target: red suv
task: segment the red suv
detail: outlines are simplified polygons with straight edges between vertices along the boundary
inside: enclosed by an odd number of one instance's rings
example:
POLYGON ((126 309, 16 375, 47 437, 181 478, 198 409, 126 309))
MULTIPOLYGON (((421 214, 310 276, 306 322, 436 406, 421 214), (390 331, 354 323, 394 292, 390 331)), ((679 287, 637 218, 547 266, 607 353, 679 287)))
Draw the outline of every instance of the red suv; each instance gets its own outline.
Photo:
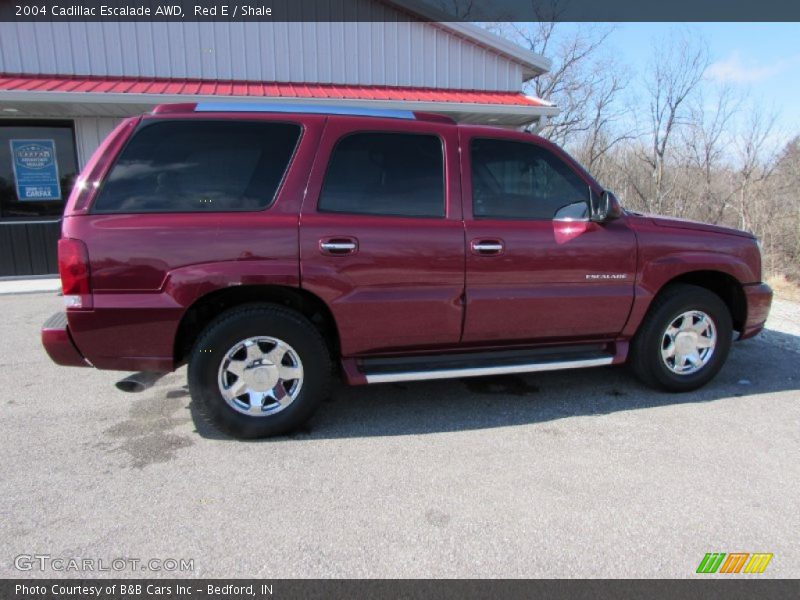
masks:
POLYGON ((348 384, 358 384, 542 371, 628 363, 645 383, 671 391, 693 390, 712 379, 726 360, 735 329, 740 339, 755 335, 765 324, 772 293, 762 281, 760 250, 752 234, 726 228, 628 212, 561 148, 531 134, 499 128, 457 124, 443 117, 409 112, 203 103, 160 106, 150 114, 125 120, 108 137, 86 166, 66 206, 58 260, 66 309, 46 322, 41 335, 49 356, 58 364, 163 374, 186 363, 193 401, 223 430, 239 437, 261 437, 288 431, 309 418, 326 394, 332 375, 339 371, 348 384))

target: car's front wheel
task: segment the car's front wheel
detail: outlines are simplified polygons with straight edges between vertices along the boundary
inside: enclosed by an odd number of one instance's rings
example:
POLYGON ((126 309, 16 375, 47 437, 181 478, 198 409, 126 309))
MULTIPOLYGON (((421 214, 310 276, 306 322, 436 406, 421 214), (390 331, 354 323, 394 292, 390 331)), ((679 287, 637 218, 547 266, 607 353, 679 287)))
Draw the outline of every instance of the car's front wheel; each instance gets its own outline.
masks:
POLYGON ((664 289, 656 298, 634 339, 631 348, 630 364, 636 375, 646 384, 675 392, 684 392, 696 389, 708 383, 721 369, 728 355, 732 339, 732 320, 728 308, 720 297, 706 289, 691 285, 677 284, 664 289))
POLYGON ((227 312, 210 324, 201 335, 192 352, 189 362, 188 376, 191 395, 200 409, 220 430, 239 438, 258 438, 287 433, 302 424, 311 416, 327 393, 330 381, 331 365, 328 349, 318 330, 300 314, 277 305, 251 305, 227 312))

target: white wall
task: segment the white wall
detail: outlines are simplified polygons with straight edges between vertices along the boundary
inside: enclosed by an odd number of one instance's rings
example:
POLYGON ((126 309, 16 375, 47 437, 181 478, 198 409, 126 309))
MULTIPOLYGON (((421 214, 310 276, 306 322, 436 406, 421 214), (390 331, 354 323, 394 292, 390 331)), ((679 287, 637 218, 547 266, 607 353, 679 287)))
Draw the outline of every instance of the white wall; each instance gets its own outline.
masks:
POLYGON ((76 117, 74 122, 78 161, 81 169, 85 166, 92 154, 99 145, 121 120, 117 118, 101 117, 76 117))
POLYGON ((431 23, 398 21, 398 13, 388 6, 369 0, 362 0, 370 10, 379 13, 384 22, 331 23, 225 22, 61 22, 0 22, 0 72, 14 73, 136 76, 334 83, 374 85, 393 85, 495 90, 520 90, 523 69, 519 63, 431 23))

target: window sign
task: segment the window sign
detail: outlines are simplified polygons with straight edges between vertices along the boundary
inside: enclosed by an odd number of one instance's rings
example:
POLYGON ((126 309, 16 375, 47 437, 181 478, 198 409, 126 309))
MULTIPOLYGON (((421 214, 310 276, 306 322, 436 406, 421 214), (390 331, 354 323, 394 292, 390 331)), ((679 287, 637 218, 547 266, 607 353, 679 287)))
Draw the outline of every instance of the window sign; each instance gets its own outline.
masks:
POLYGON ((61 200, 61 195, 56 154, 55 141, 51 139, 27 140, 10 139, 10 141, 17 198, 21 201, 42 201, 61 200))

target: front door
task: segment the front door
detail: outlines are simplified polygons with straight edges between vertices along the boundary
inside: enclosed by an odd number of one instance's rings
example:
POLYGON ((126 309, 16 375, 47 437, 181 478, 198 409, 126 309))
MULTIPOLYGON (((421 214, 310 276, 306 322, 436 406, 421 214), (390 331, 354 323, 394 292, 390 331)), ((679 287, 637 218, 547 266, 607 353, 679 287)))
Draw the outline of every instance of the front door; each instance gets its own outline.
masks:
POLYGON ((384 120, 349 117, 331 117, 326 125, 302 210, 300 230, 301 285, 327 302, 337 323, 343 356, 430 348, 457 344, 461 335, 464 283, 464 235, 461 211, 457 129, 451 124, 411 120, 384 120))
POLYGON ((612 338, 622 331, 632 304, 636 258, 636 237, 626 225, 624 218, 601 224, 588 221, 590 185, 595 193, 601 192, 556 146, 517 131, 490 135, 471 129, 461 132, 465 224, 467 245, 466 310, 463 338, 464 343, 561 341, 612 338))

